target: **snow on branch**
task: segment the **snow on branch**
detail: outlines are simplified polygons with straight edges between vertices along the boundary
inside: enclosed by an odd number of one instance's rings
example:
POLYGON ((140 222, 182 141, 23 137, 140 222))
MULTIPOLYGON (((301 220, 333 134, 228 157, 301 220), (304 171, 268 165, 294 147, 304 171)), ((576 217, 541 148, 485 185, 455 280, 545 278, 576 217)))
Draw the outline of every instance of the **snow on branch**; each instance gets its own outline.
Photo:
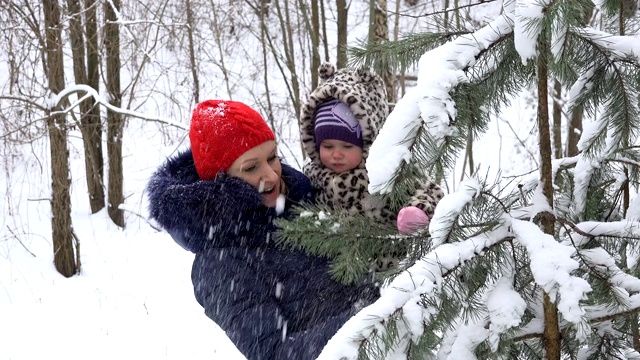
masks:
POLYGON ((516 0, 514 22, 514 37, 515 47, 525 66, 528 60, 533 58, 537 55, 536 48, 537 40, 542 28, 542 19, 547 6, 553 1, 550 0, 516 0))
POLYGON ((626 237, 631 238, 640 238, 640 222, 633 220, 619 220, 621 221, 605 222, 587 221, 576 224, 576 228, 583 232, 595 237, 596 236, 626 237))
POLYGON ((64 110, 51 112, 52 114, 61 113, 67 113, 75 107, 78 106, 81 101, 91 95, 96 101, 110 110, 121 114, 149 121, 158 122, 181 129, 186 131, 189 128, 184 125, 169 119, 154 117, 141 113, 117 107, 111 104, 105 99, 94 89, 88 85, 80 84, 72 84, 57 94, 52 95, 46 102, 44 108, 53 109, 63 103, 64 99, 73 94, 79 92, 86 92, 87 94, 79 100, 74 102, 70 107, 64 110))
POLYGON ((587 191, 589 190, 589 186, 593 173, 598 166, 599 168, 599 163, 595 160, 590 159, 582 155, 578 161, 574 170, 574 185, 573 194, 575 205, 575 212, 577 216, 582 216, 583 213, 586 207, 587 199, 587 191))
POLYGON ((589 284, 586 280, 571 275, 572 271, 576 270, 579 266, 578 262, 571 257, 576 250, 571 247, 558 243, 552 235, 543 233, 539 227, 533 223, 512 218, 511 225, 516 237, 516 241, 525 247, 530 258, 530 266, 534 279, 552 299, 558 298, 558 309, 562 314, 565 320, 580 326, 584 325, 584 319, 585 311, 579 302, 586 298, 586 294, 592 290, 589 284))
MULTIPOLYGON (((593 79, 595 75, 595 71, 593 66, 586 71, 584 73, 580 74, 578 78, 574 83, 569 90, 569 94, 567 104, 567 108, 573 110, 581 95, 589 91, 593 88, 593 79)), ((580 143, 577 148, 582 149, 580 143)))
POLYGON ((607 251, 599 247, 598 248, 588 249, 579 251, 580 255, 589 266, 600 274, 607 278, 607 282, 614 286, 623 288, 630 293, 640 293, 640 279, 637 278, 622 271, 616 264, 615 260, 607 251))
POLYGON ((435 248, 441 244, 444 243, 454 224, 465 206, 472 201, 475 197, 479 195, 482 190, 482 185, 477 179, 471 178, 462 182, 456 192, 447 195, 440 201, 435 209, 434 216, 429 225, 429 231, 431 235, 432 247, 435 248))
POLYGON ((476 360, 477 358, 474 351, 477 346, 487 339, 489 332, 486 328, 487 322, 480 319, 472 319, 471 322, 463 324, 458 323, 453 329, 445 333, 444 340, 442 346, 438 352, 437 359, 455 359, 476 360))
MULTIPOLYGON (((415 142, 418 130, 424 123, 436 146, 440 146, 446 137, 454 134, 456 129, 452 123, 457 115, 455 105, 450 93, 460 84, 468 81, 465 70, 476 63, 478 56, 506 35, 513 31, 512 22, 513 9, 508 9, 495 20, 474 33, 463 35, 422 55, 419 64, 417 86, 411 89, 399 100, 383 126, 378 136, 371 147, 366 165, 370 179, 369 192, 374 193, 388 193, 392 192, 394 177, 403 161, 408 162, 412 160, 411 148, 415 142)), ((512 8, 512 1, 507 1, 504 6, 512 8)))
POLYGON ((640 64, 640 38, 637 34, 631 35, 614 35, 592 28, 575 29, 580 35, 592 41, 594 44, 607 51, 609 55, 618 59, 621 60, 630 58, 635 60, 637 64, 640 64))
MULTIPOLYGON (((411 301, 416 299, 421 295, 433 295, 440 289, 444 276, 457 267, 470 260, 492 247, 511 238, 511 234, 506 226, 500 226, 495 230, 460 242, 444 244, 435 249, 399 275, 387 286, 383 288, 381 296, 377 301, 363 309, 343 325, 339 331, 331 338, 317 360, 336 360, 340 359, 353 360, 358 359, 358 349, 377 331, 384 331, 384 324, 397 312, 411 301)), ((428 308, 424 310, 428 313, 438 311, 428 308)), ((411 317, 416 315, 411 310, 411 317)), ((426 323, 428 319, 421 319, 426 323)))
POLYGON ((501 335, 507 330, 519 325, 527 308, 527 304, 518 292, 514 290, 512 277, 505 274, 499 279, 494 288, 490 293, 487 300, 487 309, 489 313, 489 332, 488 337, 491 348, 494 352, 498 350, 501 335))
MULTIPOLYGON (((515 203, 516 201, 521 200, 521 193, 527 193, 531 191, 541 191, 539 170, 529 174, 519 183, 519 187, 516 192, 509 195, 506 205, 508 207, 515 203)), ((554 180, 559 170, 569 168, 576 165, 582 155, 576 155, 576 156, 557 159, 552 159, 552 177, 554 180)), ((545 199, 544 204, 542 201, 538 201, 538 205, 542 205, 546 204, 546 208, 538 207, 537 210, 530 207, 526 207, 523 209, 516 210, 516 212, 512 212, 512 216, 517 213, 530 218, 541 211, 549 211, 549 204, 545 199)), ((537 201, 539 197, 534 197, 534 201, 537 201)))

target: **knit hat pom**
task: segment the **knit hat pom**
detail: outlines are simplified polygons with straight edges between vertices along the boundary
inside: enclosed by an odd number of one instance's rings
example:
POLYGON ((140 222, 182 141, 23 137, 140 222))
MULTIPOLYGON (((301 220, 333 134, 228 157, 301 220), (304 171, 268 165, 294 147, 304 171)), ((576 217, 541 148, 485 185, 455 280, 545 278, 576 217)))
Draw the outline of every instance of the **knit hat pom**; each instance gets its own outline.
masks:
POLYGON ((363 148, 362 129, 358 120, 351 111, 348 105, 341 101, 336 99, 331 99, 322 103, 316 108, 314 132, 315 138, 316 150, 319 151, 320 145, 324 140, 340 140, 363 148))
POLYGON ((336 67, 332 64, 327 62, 327 63, 322 63, 318 70, 318 74, 320 79, 324 81, 328 79, 333 76, 336 72, 336 67))
POLYGON ((220 100, 207 100, 198 104, 194 110, 191 121, 189 134, 194 162, 198 174, 202 180, 212 179, 220 172, 227 171, 236 159, 249 150, 267 141, 275 140, 275 136, 260 114, 245 104, 240 102, 220 100))

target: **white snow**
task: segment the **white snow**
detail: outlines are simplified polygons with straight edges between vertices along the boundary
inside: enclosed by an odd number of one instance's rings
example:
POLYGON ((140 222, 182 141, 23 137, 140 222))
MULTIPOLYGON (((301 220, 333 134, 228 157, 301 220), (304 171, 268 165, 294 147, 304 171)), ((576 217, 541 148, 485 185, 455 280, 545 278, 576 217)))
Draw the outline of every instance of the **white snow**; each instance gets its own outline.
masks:
POLYGON ((493 351, 497 351, 501 334, 505 331, 511 328, 519 325, 526 309, 527 305, 518 292, 513 289, 512 284, 513 278, 505 275, 501 277, 490 294, 487 301, 487 307, 490 321, 488 339, 493 351))
POLYGON ((434 215, 429 224, 429 230, 431 237, 432 247, 437 247, 446 240, 446 236, 450 233, 451 228, 457 220, 458 215, 462 212, 463 208, 482 192, 482 185, 476 178, 471 178, 462 182, 459 187, 458 191, 447 195, 441 199, 435 209, 434 215))
POLYGON ((533 223, 520 220, 512 219, 511 224, 517 241, 526 248, 530 258, 530 266, 535 282, 541 286, 552 298, 558 300, 558 309, 563 316, 565 320, 577 324, 584 322, 585 311, 579 302, 586 298, 586 294, 592 290, 589 284, 586 280, 571 275, 571 271, 578 269, 579 263, 571 258, 575 250, 568 246, 558 243, 553 236, 544 233, 533 223))

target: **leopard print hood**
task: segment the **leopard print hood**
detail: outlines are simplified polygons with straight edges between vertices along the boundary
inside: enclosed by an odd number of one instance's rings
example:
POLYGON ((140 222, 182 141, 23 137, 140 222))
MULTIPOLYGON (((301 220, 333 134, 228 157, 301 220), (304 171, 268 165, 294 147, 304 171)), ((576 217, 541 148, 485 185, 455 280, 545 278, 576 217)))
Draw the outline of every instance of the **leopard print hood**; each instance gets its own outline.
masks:
POLYGON ((362 129, 363 143, 363 159, 359 167, 363 169, 370 147, 388 115, 388 105, 386 99, 387 95, 383 81, 373 70, 367 69, 336 69, 334 65, 329 63, 323 63, 318 70, 320 81, 318 87, 311 92, 308 99, 301 109, 300 132, 304 150, 312 162, 321 165, 319 155, 316 150, 314 131, 315 123, 314 114, 318 105, 331 98, 335 98, 349 105, 351 111, 358 120, 362 129))

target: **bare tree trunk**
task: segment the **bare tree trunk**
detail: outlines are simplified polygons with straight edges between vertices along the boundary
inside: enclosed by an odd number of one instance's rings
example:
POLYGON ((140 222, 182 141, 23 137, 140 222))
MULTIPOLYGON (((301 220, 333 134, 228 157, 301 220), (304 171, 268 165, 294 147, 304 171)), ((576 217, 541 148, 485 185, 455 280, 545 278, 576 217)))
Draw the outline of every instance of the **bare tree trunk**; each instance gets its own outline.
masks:
MULTIPOLYGON (((387 6, 387 0, 370 0, 371 11, 369 15, 373 18, 370 20, 369 39, 369 43, 383 43, 389 41, 388 29, 387 6)), ((396 97, 395 76, 387 64, 380 75, 381 75, 385 84, 387 95, 387 101, 390 103, 395 103, 396 97)))
MULTIPOLYGON (((444 29, 442 30, 446 31, 449 27, 449 13, 450 12, 446 11, 444 13, 444 29)), ((449 0, 445 0, 444 3, 444 10, 449 9, 449 0)))
MULTIPOLYGON (((79 271, 76 265, 74 253, 70 195, 70 185, 69 154, 67 146, 67 129, 64 114, 49 114, 47 121, 50 143, 52 182, 51 210, 52 214, 52 235, 55 267, 64 277, 71 277, 79 271)), ((60 19, 60 8, 57 0, 44 0, 43 4, 46 40, 46 68, 50 90, 56 95, 64 89, 64 77, 62 43, 62 27, 60 19)))
POLYGON ((348 9, 346 4, 346 0, 336 0, 337 12, 337 55, 336 68, 338 69, 343 68, 347 66, 347 58, 346 54, 347 40, 347 25, 348 9))
POLYGON ((325 62, 329 62, 330 60, 328 43, 328 39, 326 25, 327 20, 326 18, 325 11, 324 0, 320 0, 320 9, 321 17, 323 45, 325 58, 325 62))
POLYGON ((262 10, 259 14, 260 20, 260 26, 261 42, 263 51, 262 55, 263 65, 263 71, 265 90, 266 97, 267 103, 267 121, 270 125, 273 130, 276 131, 275 120, 273 116, 272 106, 271 99, 271 95, 268 78, 269 74, 269 71, 267 55, 268 54, 267 47, 267 42, 266 35, 267 25, 265 21, 265 14, 262 10))
MULTIPOLYGON (((629 169, 626 165, 624 170, 625 180, 622 186, 623 202, 622 201, 623 214, 626 218, 627 211, 629 207, 630 201, 629 175, 629 169)), ((619 34, 624 37, 625 34, 625 24, 624 20, 625 16, 625 2, 620 0, 620 5, 619 16, 620 20, 619 25, 619 34)), ((637 9, 637 3, 634 3, 632 7, 633 11, 632 14, 634 14, 637 9)), ((622 145, 622 147, 628 147, 630 144, 625 141, 622 145)), ((636 329, 638 326, 637 321, 634 325, 636 329)))
MULTIPOLYGON (((400 8, 400 1, 396 1, 394 16, 394 27, 393 29, 394 33, 393 37, 393 41, 397 41, 399 36, 399 30, 400 8)), ((405 71, 404 67, 399 69, 399 77, 396 77, 397 85, 400 89, 400 97, 404 96, 406 83, 405 78, 405 71)), ((396 98, 398 98, 398 94, 396 94, 396 98)))
POLYGON ((584 110, 582 106, 576 106, 573 111, 569 120, 568 128, 567 133, 567 151, 566 156, 570 157, 578 154, 579 152, 577 145, 580 139, 582 132, 582 121, 584 110))
MULTIPOLYGON (((82 118, 86 126, 84 126, 94 151, 92 155, 93 176, 95 176, 94 182, 96 187, 95 202, 101 204, 101 209, 105 206, 104 163, 102 137, 102 123, 100 109, 95 99, 91 98, 86 101, 90 104, 90 111, 87 116, 82 118)), ((97 17, 96 13, 98 4, 96 0, 85 0, 85 24, 86 38, 87 60, 87 84, 98 92, 100 91, 100 75, 99 71, 100 65, 97 25, 97 17)))
MULTIPOLYGON (((113 222, 120 227, 125 227, 123 210, 118 207, 124 203, 123 186, 122 141, 124 122, 121 114, 108 110, 107 117, 107 148, 109 169, 108 170, 108 213, 113 222)), ((104 3, 105 29, 104 42, 105 46, 107 79, 106 86, 109 96, 109 103, 117 107, 121 107, 120 67, 119 25, 115 22, 117 21, 116 10, 120 10, 120 0, 112 0, 104 3)))
MULTIPOLYGON (((311 73, 311 77, 312 89, 315 89, 318 85, 318 74, 317 70, 320 66, 319 41, 320 29, 319 16, 318 1, 311 1, 311 36, 312 50, 311 73)), ((302 154, 305 154, 304 150, 302 154)))
POLYGON ((298 78, 295 61, 296 57, 293 44, 293 34, 288 5, 288 1, 284 1, 284 17, 280 5, 280 0, 275 1, 276 8, 281 25, 282 34, 284 46, 284 50, 287 68, 289 71, 291 79, 291 86, 293 94, 292 98, 291 98, 296 117, 299 118, 300 112, 300 92, 298 78))
POLYGON ((557 80, 555 80, 554 85, 553 110, 553 142, 554 158, 558 159, 562 157, 562 149, 561 132, 562 114, 561 95, 562 91, 560 82, 557 80))
POLYGON ((191 0, 186 0, 185 3, 186 8, 187 24, 188 24, 187 28, 189 45, 189 49, 190 65, 193 79, 194 83, 193 86, 194 96, 194 100, 196 104, 200 102, 199 97, 199 83, 198 70, 195 57, 195 53, 193 35, 193 28, 194 22, 191 4, 191 0))
MULTIPOLYGON (((539 133, 539 142, 541 169, 541 178, 540 182, 543 187, 543 193, 550 207, 553 208, 552 168, 551 161, 552 157, 551 144, 551 136, 549 122, 548 99, 548 70, 546 58, 548 43, 547 37, 544 30, 543 30, 538 43, 540 49, 537 62, 538 100, 537 116, 539 133)), ((561 341, 557 306, 551 299, 548 294, 544 291, 543 298, 544 328, 543 337, 546 359, 551 360, 560 360, 561 348, 561 341)), ((546 213, 540 217, 540 224, 544 232, 550 235, 554 235, 555 221, 553 215, 546 213)))
MULTIPOLYGON (((82 102, 79 105, 81 113, 80 128, 83 137, 85 160, 85 169, 91 212, 96 213, 105 207, 105 200, 102 176, 102 168, 103 164, 102 155, 101 135, 95 136, 94 122, 100 122, 93 119, 94 114, 92 110, 95 105, 94 99, 92 97, 82 102), (99 143, 92 143, 96 141, 99 143)), ((83 10, 79 0, 67 0, 67 4, 69 12, 70 35, 74 74, 76 84, 88 84, 87 75, 84 34, 82 23, 82 16, 83 10)), ((87 93, 79 92, 77 97, 81 98, 87 93)), ((95 18, 95 8, 93 14, 95 18)))

